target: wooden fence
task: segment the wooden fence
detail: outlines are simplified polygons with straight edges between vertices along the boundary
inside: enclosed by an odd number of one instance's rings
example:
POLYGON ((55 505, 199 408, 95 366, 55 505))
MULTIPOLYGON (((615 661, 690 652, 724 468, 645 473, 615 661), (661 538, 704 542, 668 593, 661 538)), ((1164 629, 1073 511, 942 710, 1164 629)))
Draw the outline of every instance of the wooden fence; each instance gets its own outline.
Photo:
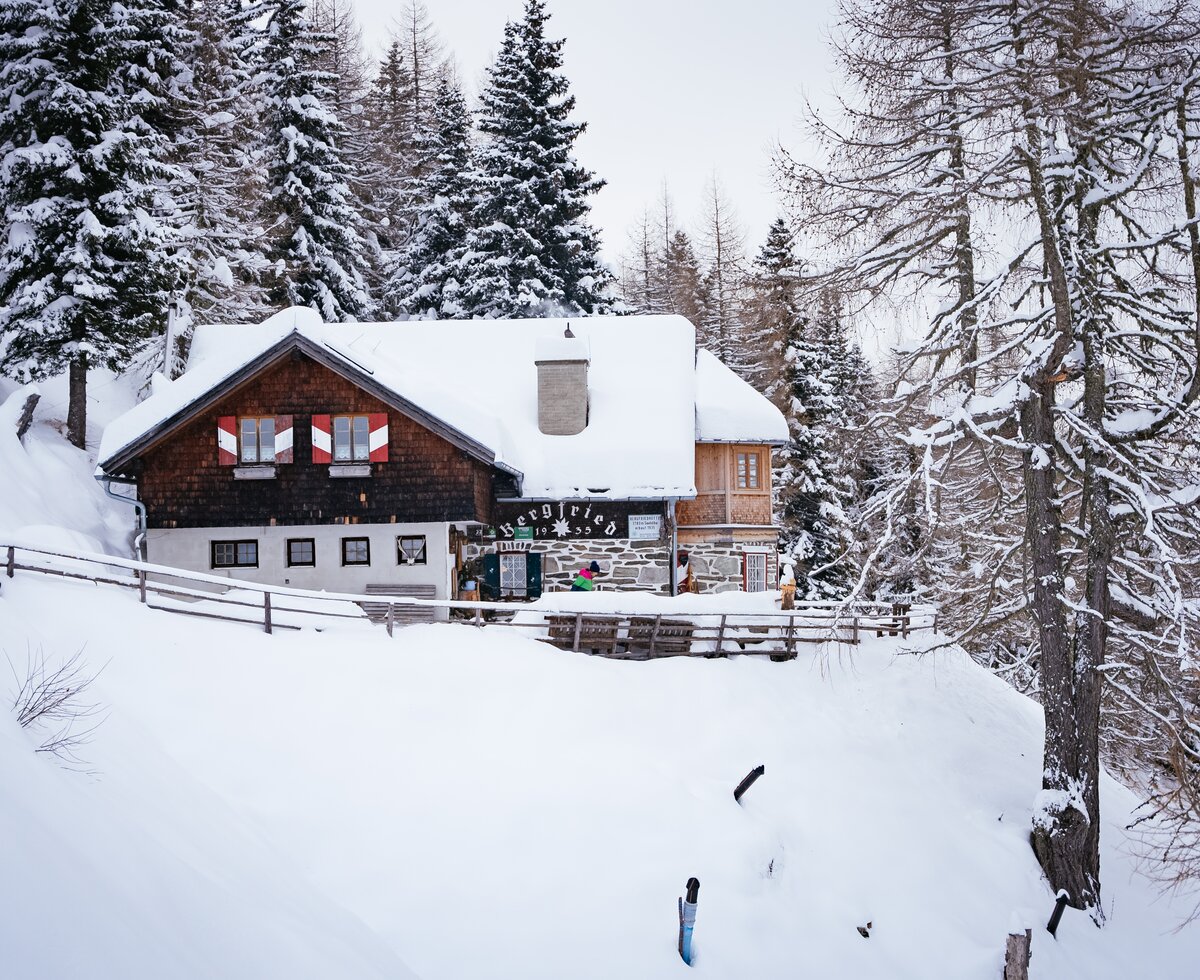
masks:
MULTIPOLYGON (((721 657, 740 653, 768 655, 775 661, 795 658, 800 644, 836 642, 858 644, 865 636, 907 636, 936 629, 935 607, 856 602, 851 604, 797 602, 794 611, 732 611, 694 610, 679 602, 671 611, 659 613, 546 609, 521 603, 445 600, 318 592, 259 584, 93 553, 69 553, 2 544, 7 578, 21 571, 137 590, 141 602, 172 613, 261 626, 268 634, 278 629, 322 628, 338 620, 379 623, 392 636, 396 627, 445 609, 450 621, 482 627, 496 624, 525 631, 560 648, 622 659, 649 659, 672 656, 721 657)), ((576 605, 589 600, 581 595, 576 605)))

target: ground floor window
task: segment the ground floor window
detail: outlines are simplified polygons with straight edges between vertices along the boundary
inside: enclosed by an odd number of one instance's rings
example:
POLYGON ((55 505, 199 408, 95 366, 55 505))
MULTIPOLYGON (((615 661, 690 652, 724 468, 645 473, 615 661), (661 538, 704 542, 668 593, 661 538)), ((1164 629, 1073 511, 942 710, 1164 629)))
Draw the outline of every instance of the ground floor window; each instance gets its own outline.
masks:
POLYGON ((368 538, 362 537, 355 538, 342 538, 342 564, 346 566, 353 565, 370 565, 370 543, 368 538))
POLYGON ((526 596, 527 592, 527 557, 525 553, 506 553, 500 555, 500 592, 502 597, 526 596))
POLYGON ((427 564, 426 536, 402 536, 398 538, 398 564, 427 564))
POLYGON ((288 567, 307 566, 315 566, 315 540, 311 538, 304 539, 287 539, 287 563, 288 567))
POLYGON ((240 540, 236 541, 211 541, 211 568, 222 568, 258 567, 258 542, 254 540, 240 540))
POLYGON ((749 592, 761 592, 767 590, 767 553, 748 552, 743 554, 743 571, 744 591, 749 592))

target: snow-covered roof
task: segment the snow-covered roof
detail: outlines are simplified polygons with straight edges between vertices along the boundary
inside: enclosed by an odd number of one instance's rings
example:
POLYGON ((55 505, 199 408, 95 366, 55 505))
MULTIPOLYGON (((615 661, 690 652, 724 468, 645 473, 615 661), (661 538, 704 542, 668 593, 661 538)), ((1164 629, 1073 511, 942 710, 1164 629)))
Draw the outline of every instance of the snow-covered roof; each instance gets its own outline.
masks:
POLYGON ((789 430, 783 415, 770 401, 731 370, 711 352, 701 349, 696 354, 696 442, 760 442, 782 444, 789 440, 789 430))
POLYGON ((574 340, 564 338, 567 319, 444 321, 325 324, 314 310, 291 308, 253 325, 209 325, 196 328, 187 369, 178 380, 157 387, 154 394, 106 428, 98 456, 103 467, 152 433, 188 413, 188 408, 293 337, 335 357, 348 371, 359 373, 494 456, 496 465, 521 473, 523 497, 556 499, 576 497, 645 498, 694 495, 694 441, 698 434, 735 432, 738 440, 773 441, 787 430, 775 408, 706 352, 695 357, 694 327, 678 316, 581 317, 569 320, 574 340), (568 357, 588 360, 589 417, 586 429, 574 436, 548 436, 538 430, 536 360, 568 357), (727 395, 735 402, 721 413, 712 405, 727 395))

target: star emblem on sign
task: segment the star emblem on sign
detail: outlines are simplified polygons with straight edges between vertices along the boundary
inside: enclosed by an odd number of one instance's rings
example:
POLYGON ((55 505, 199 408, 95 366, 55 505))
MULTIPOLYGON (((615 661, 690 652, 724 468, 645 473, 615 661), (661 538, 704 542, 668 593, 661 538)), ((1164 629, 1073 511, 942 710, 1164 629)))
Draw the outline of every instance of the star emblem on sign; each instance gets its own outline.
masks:
POLYGON ((569 534, 570 528, 568 522, 562 518, 554 522, 553 529, 554 533, 559 537, 564 537, 569 534))

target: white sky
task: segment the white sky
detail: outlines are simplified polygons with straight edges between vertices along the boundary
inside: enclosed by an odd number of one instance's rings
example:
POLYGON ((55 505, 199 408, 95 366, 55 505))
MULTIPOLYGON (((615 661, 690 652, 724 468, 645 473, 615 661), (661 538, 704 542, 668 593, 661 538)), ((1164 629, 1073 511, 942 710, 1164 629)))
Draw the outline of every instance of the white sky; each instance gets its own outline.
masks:
MULTIPOLYGON (((769 149, 778 140, 794 144, 799 136, 796 124, 804 96, 823 102, 830 89, 825 41, 833 3, 825 0, 548 0, 550 37, 566 37, 565 69, 577 99, 576 117, 590 126, 577 145, 577 158, 609 183, 594 200, 594 221, 603 233, 606 260, 614 264, 626 245, 628 231, 644 209, 655 202, 666 179, 680 219, 688 226, 698 221, 706 182, 716 171, 745 228, 748 254, 755 253, 777 208, 769 173, 769 149)), ((524 0, 426 0, 431 15, 472 94, 500 44, 505 20, 520 18, 524 0)), ((355 0, 368 45, 379 50, 399 4, 394 0, 355 0)))

